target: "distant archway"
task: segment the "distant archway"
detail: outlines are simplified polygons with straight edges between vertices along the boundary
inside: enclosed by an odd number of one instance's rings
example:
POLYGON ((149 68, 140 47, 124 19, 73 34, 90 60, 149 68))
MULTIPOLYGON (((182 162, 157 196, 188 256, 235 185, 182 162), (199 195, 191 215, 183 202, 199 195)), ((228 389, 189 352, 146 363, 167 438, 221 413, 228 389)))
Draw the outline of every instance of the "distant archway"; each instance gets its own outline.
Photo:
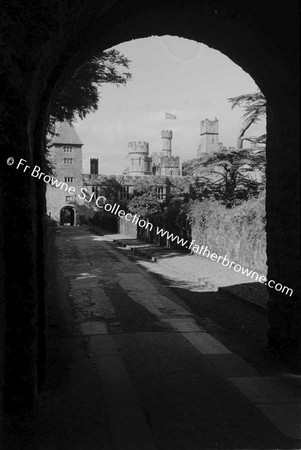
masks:
POLYGON ((60 225, 64 226, 65 225, 75 226, 75 211, 73 207, 69 206, 64 206, 60 211, 60 225))

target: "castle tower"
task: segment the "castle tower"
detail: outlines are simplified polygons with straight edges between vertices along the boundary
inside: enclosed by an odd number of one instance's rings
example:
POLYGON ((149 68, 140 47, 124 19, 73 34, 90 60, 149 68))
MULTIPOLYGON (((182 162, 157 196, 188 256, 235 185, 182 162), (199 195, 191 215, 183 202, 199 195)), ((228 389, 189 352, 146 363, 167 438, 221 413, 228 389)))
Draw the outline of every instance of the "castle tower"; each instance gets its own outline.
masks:
POLYGON ((179 156, 171 156, 169 157, 162 157, 160 163, 160 175, 163 176, 173 177, 177 177, 181 176, 181 169, 180 160, 179 156))
POLYGON ((129 142, 128 145, 127 166, 129 169, 129 175, 138 176, 147 175, 151 173, 151 159, 149 156, 149 142, 142 142, 129 142))
POLYGON ((204 154, 211 154, 217 152, 219 148, 218 138, 219 134, 218 127, 218 119, 216 118, 212 121, 206 118, 206 119, 201 121, 200 127, 200 131, 201 139, 199 147, 197 151, 197 156, 200 157, 204 154))
POLYGON ((90 174, 97 175, 98 173, 98 158, 90 158, 90 174))
POLYGON ((161 131, 162 145, 162 151, 163 155, 169 157, 171 156, 172 146, 172 131, 170 130, 163 130, 161 131))

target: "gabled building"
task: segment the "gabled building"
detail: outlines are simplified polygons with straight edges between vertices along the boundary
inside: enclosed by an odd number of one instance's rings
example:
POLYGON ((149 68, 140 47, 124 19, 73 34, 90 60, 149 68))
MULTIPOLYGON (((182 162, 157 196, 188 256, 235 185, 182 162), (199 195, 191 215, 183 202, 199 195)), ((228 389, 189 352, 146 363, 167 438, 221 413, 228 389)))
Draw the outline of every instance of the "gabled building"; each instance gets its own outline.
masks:
POLYGON ((46 198, 47 212, 48 216, 57 222, 62 222, 65 218, 69 216, 70 224, 75 225, 77 218, 76 202, 77 204, 79 199, 78 196, 83 186, 82 177, 82 150, 83 144, 76 132, 74 127, 67 122, 58 123, 55 131, 55 135, 52 141, 49 151, 49 161, 53 169, 53 181, 47 184, 46 198))

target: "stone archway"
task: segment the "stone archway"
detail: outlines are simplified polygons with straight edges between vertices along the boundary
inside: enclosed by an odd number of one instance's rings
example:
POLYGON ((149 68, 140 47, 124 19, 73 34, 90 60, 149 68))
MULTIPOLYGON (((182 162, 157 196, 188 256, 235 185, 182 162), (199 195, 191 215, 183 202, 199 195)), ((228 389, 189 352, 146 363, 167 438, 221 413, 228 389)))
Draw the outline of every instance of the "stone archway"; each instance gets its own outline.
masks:
POLYGON ((64 226, 65 225, 75 226, 75 208, 71 206, 64 206, 60 211, 60 225, 64 226))
POLYGON ((1 261, 7 282, 0 281, 0 294, 6 314, 0 329, 5 330, 6 342, 3 357, 4 364, 5 404, 7 408, 32 408, 35 404, 37 383, 43 376, 44 347, 40 343, 45 332, 45 310, 44 301, 45 279, 45 184, 16 170, 16 165, 9 167, 4 163, 11 156, 17 162, 22 156, 29 166, 39 165, 43 171, 44 164, 45 133, 49 106, 59 89, 77 67, 96 50, 101 50, 131 39, 153 35, 171 34, 202 42, 222 52, 249 73, 266 96, 269 105, 267 119, 267 246, 269 278, 294 288, 294 297, 289 299, 274 291, 270 291, 269 310, 269 340, 271 348, 280 354, 300 355, 300 303, 298 296, 300 292, 299 273, 300 269, 299 158, 299 122, 297 57, 298 12, 297 3, 276 0, 272 5, 258 0, 248 3, 236 0, 222 1, 167 0, 156 2, 146 0, 121 2, 111 0, 102 3, 97 0, 67 2, 61 0, 59 9, 51 2, 43 1, 37 5, 27 5, 26 16, 21 0, 16 0, 13 5, 4 8, 3 51, 4 57, 2 90, 4 105, 0 120, 3 133, 1 154, 4 165, 1 174, 3 181, 0 193, 0 202, 4 219, 0 224, 0 236, 15 236, 6 240, 1 261), (11 254, 19 255, 17 259, 10 259, 11 254))

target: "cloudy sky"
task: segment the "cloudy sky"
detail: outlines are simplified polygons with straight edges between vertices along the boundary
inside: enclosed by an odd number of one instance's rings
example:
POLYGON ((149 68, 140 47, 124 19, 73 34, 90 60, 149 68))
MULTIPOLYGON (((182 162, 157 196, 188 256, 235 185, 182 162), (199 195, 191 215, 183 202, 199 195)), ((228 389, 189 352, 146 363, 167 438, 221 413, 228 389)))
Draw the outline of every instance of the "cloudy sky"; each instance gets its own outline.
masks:
MULTIPOLYGON (((91 157, 99 157, 99 172, 105 174, 122 174, 125 167, 125 158, 129 141, 147 141, 150 145, 150 152, 160 151, 161 147, 160 131, 166 127, 173 130, 173 154, 181 156, 181 160, 195 158, 200 139, 200 120, 207 118, 212 119, 216 116, 219 120, 219 140, 228 146, 235 144, 241 123, 242 110, 238 109, 232 110, 227 98, 258 90, 257 86, 250 76, 223 54, 204 45, 186 39, 169 36, 133 40, 119 45, 116 48, 132 61, 130 67, 133 78, 126 86, 117 87, 108 84, 101 87, 101 97, 98 111, 75 123, 75 127, 83 143, 83 173, 89 173, 89 161, 91 157), (177 120, 165 120, 165 112, 177 115, 177 120)), ((265 123, 261 122, 249 130, 249 135, 262 134, 265 129, 265 123)))

